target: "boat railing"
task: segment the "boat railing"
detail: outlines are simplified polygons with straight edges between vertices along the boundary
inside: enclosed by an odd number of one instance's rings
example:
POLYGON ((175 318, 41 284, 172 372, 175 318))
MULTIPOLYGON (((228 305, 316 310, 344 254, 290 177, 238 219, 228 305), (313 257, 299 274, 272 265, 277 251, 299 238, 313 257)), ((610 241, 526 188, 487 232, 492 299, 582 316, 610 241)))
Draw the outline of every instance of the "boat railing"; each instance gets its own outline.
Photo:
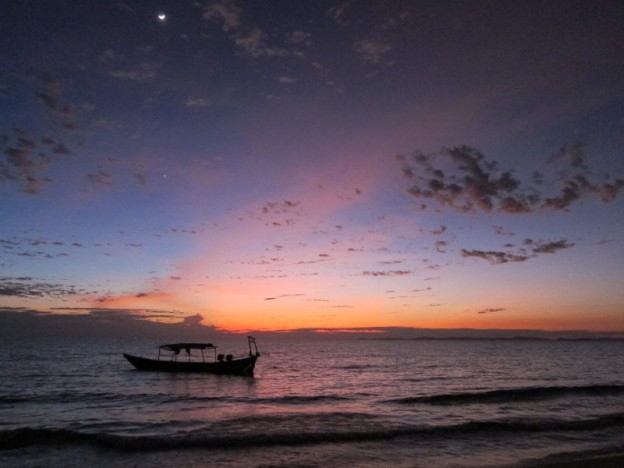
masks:
POLYGON ((258 350, 255 338, 251 336, 248 336, 249 354, 249 356, 253 356, 254 354, 252 351, 252 345, 253 345, 255 352, 255 356, 260 356, 260 354, 258 350))
POLYGON ((182 344, 164 345, 158 346, 158 360, 164 360, 163 357, 166 358, 168 357, 170 361, 177 362, 180 354, 185 353, 188 362, 196 361, 197 362, 206 362, 206 357, 204 353, 204 349, 212 349, 214 354, 213 358, 213 362, 217 362, 217 347, 210 344, 203 345, 197 344, 188 344, 180 343, 182 344), (199 350, 201 353, 193 353, 192 350, 199 350))
MULTIPOLYGON (((188 362, 229 362, 236 358, 233 354, 217 354, 217 347, 209 343, 176 343, 172 344, 162 345, 158 347, 158 360, 169 360, 173 362, 177 362, 185 357, 188 362), (211 361, 207 361, 204 350, 213 350, 213 355, 211 361)), ((255 338, 248 335, 249 356, 260 356, 255 338)))

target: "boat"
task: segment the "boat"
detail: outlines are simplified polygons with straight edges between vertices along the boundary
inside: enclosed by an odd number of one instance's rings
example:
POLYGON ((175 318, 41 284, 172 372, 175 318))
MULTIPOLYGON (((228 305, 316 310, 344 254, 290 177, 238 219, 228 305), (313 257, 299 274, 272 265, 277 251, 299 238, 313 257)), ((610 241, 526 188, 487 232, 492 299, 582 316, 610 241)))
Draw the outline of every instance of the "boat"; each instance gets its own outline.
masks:
POLYGON ((211 343, 179 343, 160 345, 158 349, 158 359, 152 359, 123 353, 124 357, 138 370, 145 371, 202 373, 238 375, 253 375, 256 360, 260 356, 254 337, 248 335, 249 355, 241 358, 236 358, 231 354, 217 354, 217 347, 211 343))

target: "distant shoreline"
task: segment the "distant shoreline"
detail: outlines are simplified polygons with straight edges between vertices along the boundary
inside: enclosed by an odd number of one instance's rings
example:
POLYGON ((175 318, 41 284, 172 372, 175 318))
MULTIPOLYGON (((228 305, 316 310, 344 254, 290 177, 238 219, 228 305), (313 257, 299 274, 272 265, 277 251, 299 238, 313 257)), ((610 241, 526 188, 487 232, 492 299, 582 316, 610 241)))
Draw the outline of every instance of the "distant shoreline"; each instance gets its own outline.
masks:
POLYGON ((101 311, 94 313, 59 314, 50 312, 0 306, 0 337, 3 341, 45 338, 130 339, 134 339, 138 337, 159 340, 210 340, 219 337, 251 334, 259 337, 302 338, 322 339, 339 337, 353 339, 376 340, 421 340, 556 341, 624 341, 624 330, 611 331, 506 329, 396 327, 376 326, 344 328, 320 327, 272 330, 248 328, 237 330, 222 329, 216 326, 184 321, 173 323, 156 322, 136 317, 132 312, 101 311))
POLYGON ((592 341, 609 341, 624 342, 624 337, 595 337, 577 338, 555 337, 551 338, 547 337, 526 337, 521 336, 517 337, 411 337, 407 338, 397 337, 359 337, 356 339, 366 341, 543 341, 547 342, 564 341, 592 341))

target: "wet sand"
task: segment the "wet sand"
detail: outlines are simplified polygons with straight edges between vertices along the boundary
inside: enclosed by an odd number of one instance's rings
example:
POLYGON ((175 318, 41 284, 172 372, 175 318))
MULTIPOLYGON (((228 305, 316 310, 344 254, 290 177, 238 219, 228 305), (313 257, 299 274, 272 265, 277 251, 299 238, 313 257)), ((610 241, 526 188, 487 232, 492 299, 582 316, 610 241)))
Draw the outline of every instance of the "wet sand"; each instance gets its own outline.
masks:
POLYGON ((525 465, 526 467, 533 466, 538 467, 561 468, 619 468, 624 467, 624 452, 611 452, 613 453, 591 454, 572 454, 564 456, 557 456, 557 460, 553 458, 549 457, 533 465, 531 464, 525 465))

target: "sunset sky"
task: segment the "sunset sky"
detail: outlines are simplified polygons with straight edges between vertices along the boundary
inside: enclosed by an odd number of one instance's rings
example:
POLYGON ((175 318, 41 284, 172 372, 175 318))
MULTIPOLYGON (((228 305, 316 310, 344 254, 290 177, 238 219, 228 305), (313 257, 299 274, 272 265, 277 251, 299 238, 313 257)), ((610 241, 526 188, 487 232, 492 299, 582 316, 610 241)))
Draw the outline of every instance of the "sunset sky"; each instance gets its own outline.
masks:
POLYGON ((94 1, 17 1, 3 2, 0 31, 4 46, 0 61, 0 311, 4 314, 74 314, 206 324, 223 329, 394 327, 624 331, 624 3, 617 1, 398 1, 94 1))

